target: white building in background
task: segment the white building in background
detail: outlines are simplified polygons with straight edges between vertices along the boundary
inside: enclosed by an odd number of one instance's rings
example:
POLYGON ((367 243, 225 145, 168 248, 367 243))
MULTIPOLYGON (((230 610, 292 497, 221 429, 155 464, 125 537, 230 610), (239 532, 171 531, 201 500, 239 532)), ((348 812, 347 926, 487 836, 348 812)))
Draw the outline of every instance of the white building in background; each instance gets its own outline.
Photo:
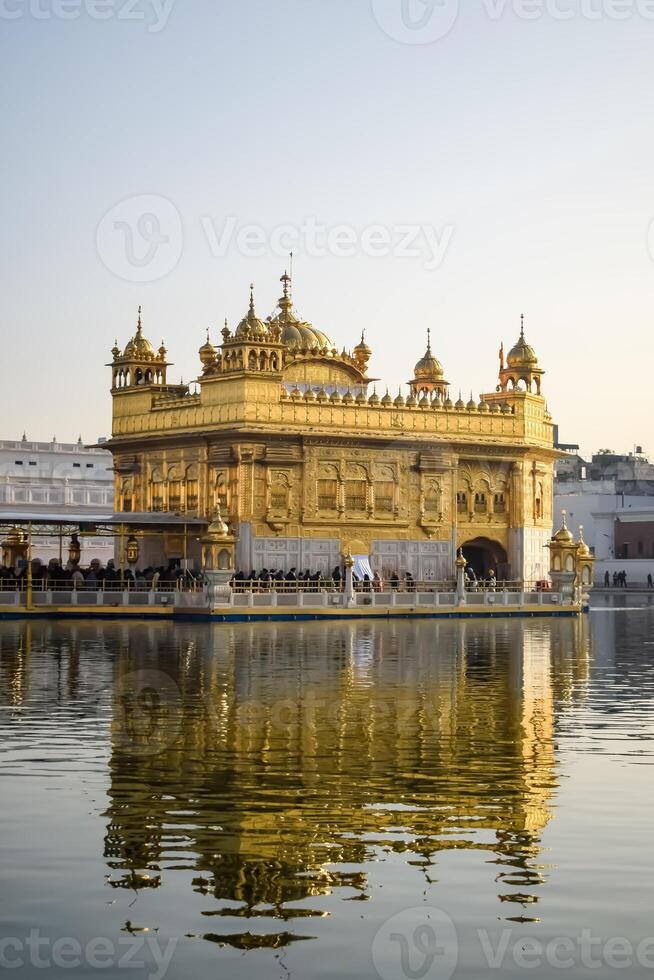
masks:
POLYGON ((581 524, 584 528, 584 537, 596 557, 595 580, 598 585, 603 584, 607 571, 611 580, 614 572, 625 571, 630 584, 646 584, 648 575, 654 576, 654 467, 642 453, 623 455, 606 452, 596 453, 588 463, 571 446, 568 455, 557 464, 554 502, 555 522, 561 522, 564 509, 570 528, 574 530, 581 524))
MULTIPOLYGON (((28 441, 25 435, 20 441, 0 440, 0 523, 32 516, 60 518, 69 514, 72 520, 83 520, 85 516, 111 516, 114 511, 114 478, 112 455, 102 450, 86 448, 81 440, 73 444, 59 443, 55 439, 48 443, 28 441)), ((65 563, 67 557, 68 539, 61 541, 58 534, 34 538, 33 555, 45 561, 62 556, 65 563)), ((81 564, 86 564, 97 557, 104 563, 115 556, 113 538, 83 538, 81 564)))

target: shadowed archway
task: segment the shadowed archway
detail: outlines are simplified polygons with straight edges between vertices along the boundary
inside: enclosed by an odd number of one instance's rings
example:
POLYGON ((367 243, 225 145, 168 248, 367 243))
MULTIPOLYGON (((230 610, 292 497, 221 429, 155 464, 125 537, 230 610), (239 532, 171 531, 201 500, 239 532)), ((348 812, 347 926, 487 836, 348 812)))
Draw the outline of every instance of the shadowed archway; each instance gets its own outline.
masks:
POLYGON ((463 545, 463 553, 469 565, 474 571, 477 578, 483 579, 487 578, 491 570, 494 571, 498 580, 511 578, 511 571, 506 550, 499 543, 483 537, 478 537, 468 542, 463 545))

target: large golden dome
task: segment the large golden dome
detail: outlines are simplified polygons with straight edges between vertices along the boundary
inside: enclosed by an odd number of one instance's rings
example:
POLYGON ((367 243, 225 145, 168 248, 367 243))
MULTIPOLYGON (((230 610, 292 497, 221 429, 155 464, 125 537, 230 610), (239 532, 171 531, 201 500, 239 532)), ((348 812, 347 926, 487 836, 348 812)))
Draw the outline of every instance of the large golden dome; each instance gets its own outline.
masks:
POLYGON ((331 351, 334 345, 328 336, 307 322, 301 321, 293 311, 289 287, 292 279, 286 272, 281 278, 284 287, 283 294, 279 301, 279 313, 272 319, 271 324, 279 327, 281 331, 281 341, 292 350, 301 350, 305 349, 314 351, 326 349, 331 351))

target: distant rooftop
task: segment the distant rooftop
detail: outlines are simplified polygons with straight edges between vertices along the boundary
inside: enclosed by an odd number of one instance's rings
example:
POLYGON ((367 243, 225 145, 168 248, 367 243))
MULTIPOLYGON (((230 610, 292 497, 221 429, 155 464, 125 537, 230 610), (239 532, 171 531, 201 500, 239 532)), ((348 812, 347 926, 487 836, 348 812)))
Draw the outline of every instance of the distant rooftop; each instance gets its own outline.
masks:
MULTIPOLYGON (((54 439, 49 442, 30 441, 25 436, 20 440, 0 440, 0 450, 24 451, 33 453, 46 452, 79 453, 109 455, 108 450, 104 450, 86 446, 81 439, 74 443, 63 443, 54 439)), ((101 437, 97 441, 100 445, 107 440, 101 437)))

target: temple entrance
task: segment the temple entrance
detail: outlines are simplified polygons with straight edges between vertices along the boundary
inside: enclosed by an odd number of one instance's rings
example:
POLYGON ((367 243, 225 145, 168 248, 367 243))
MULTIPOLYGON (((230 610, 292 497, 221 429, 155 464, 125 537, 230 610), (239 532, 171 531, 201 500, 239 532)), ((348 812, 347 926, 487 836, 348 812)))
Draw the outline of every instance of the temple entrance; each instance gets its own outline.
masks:
POLYGON ((463 545, 463 554, 478 579, 486 579, 491 571, 494 571, 498 580, 510 579, 510 568, 506 551, 499 543, 486 538, 477 538, 463 545))

